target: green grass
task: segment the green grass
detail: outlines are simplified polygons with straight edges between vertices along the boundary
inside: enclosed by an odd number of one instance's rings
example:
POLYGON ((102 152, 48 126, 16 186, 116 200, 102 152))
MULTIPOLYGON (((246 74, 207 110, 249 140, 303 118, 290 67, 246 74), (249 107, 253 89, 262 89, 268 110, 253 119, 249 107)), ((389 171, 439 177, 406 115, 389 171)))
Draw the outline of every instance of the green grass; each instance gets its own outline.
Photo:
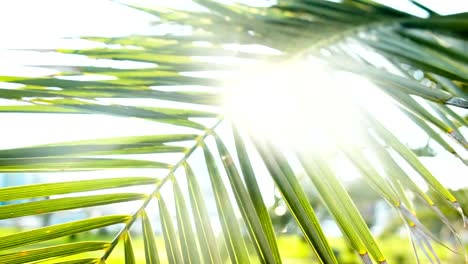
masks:
MULTIPOLYGON (((295 235, 282 235, 278 237, 278 244, 284 263, 291 264, 314 263, 314 255, 307 243, 300 237, 295 235)), ((409 240, 397 236, 393 236, 388 238, 379 240, 379 243, 389 263, 415 263, 413 253, 407 250, 411 247, 409 240)), ((353 252, 347 246, 342 238, 331 238, 330 242, 333 248, 338 254, 338 259, 340 263, 347 264, 356 264, 361 263, 353 252)), ((111 236, 102 236, 87 232, 78 235, 74 241, 69 237, 60 238, 34 245, 34 248, 54 245, 65 243, 83 241, 110 241, 114 238, 111 236)), ((133 235, 132 240, 136 259, 136 263, 145 263, 145 258, 144 247, 142 237, 138 235, 133 235)), ((433 245, 441 258, 442 263, 463 263, 462 259, 439 245, 433 245)), ((124 264, 124 256, 123 243, 119 243, 106 263, 111 264, 124 264)), ((81 254, 58 259, 52 259, 40 263, 55 263, 60 260, 61 261, 94 257, 98 258, 102 256, 102 251, 81 254)), ((156 241, 161 263, 167 263, 167 258, 165 252, 164 240, 162 236, 157 236, 156 241)), ((0 230, 0 236, 16 232, 16 229, 4 228, 0 230)), ((421 252, 421 263, 430 263, 423 258, 421 252)), ((33 247, 24 246, 20 250, 33 248, 33 247)), ((6 252, 17 251, 20 249, 14 249, 6 252)))

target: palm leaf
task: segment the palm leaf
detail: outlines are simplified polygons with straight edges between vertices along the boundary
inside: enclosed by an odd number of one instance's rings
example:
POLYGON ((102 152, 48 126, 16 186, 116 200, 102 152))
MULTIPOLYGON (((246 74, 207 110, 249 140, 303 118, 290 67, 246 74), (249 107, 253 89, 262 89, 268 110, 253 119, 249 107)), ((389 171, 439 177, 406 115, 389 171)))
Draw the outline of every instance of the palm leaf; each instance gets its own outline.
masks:
POLYGON ((186 163, 184 163, 188 185, 188 191, 190 196, 190 200, 192 205, 193 214, 193 218, 196 226, 199 244, 203 259, 207 263, 216 263, 221 262, 221 258, 220 253, 218 249, 216 240, 206 206, 198 183, 191 167, 186 163))
POLYGON ((159 207, 161 220, 161 224, 163 228, 164 240, 165 240, 166 250, 168 257, 169 263, 182 263, 182 254, 180 250, 179 242, 177 239, 173 223, 172 224, 172 219, 165 203, 161 197, 159 203, 159 207))
POLYGON ((79 253, 100 250, 102 250, 109 246, 109 244, 105 242, 80 242, 78 243, 73 243, 50 247, 43 248, 5 254, 1 255, 1 259, 0 263, 24 263, 56 257, 73 255, 79 253))
POLYGON ((186 205, 185 200, 182 194, 183 193, 176 180, 174 178, 173 182, 173 186, 174 198, 176 203, 177 217, 177 221, 180 237, 179 241, 180 241, 183 258, 185 263, 196 263, 200 261, 200 258, 193 229, 190 220, 191 219, 186 205))
MULTIPOLYGON (((267 169, 269 181, 275 184, 301 232, 320 263, 339 263, 335 255, 304 187, 299 180, 299 171, 303 170, 350 245, 361 256, 364 263, 376 262, 385 263, 387 259, 359 213, 358 207, 340 179, 329 155, 316 150, 317 146, 284 146, 279 140, 290 140, 299 135, 304 143, 318 131, 333 140, 333 151, 351 163, 375 191, 399 212, 409 229, 413 244, 433 261, 438 260, 431 242, 435 238, 420 223, 411 193, 421 197, 435 211, 445 224, 451 225, 434 202, 433 193, 423 191, 410 176, 401 160, 414 169, 429 187, 443 197, 464 216, 458 200, 419 159, 369 107, 357 106, 347 98, 343 109, 339 99, 327 92, 329 86, 313 91, 315 98, 304 98, 310 105, 324 101, 333 107, 323 111, 357 111, 359 127, 356 140, 350 144, 349 135, 342 131, 348 123, 333 116, 326 116, 336 123, 344 122, 341 127, 308 118, 316 109, 307 107, 288 116, 300 115, 303 123, 314 123, 300 134, 292 125, 289 134, 278 140, 267 133, 261 136, 228 113, 223 106, 227 81, 216 73, 235 74, 249 63, 275 63, 280 65, 312 59, 321 63, 327 71, 340 71, 362 76, 374 84, 373 89, 380 89, 403 114, 446 151, 468 165, 464 153, 468 147, 463 130, 468 123, 462 108, 468 108, 467 83, 467 14, 443 16, 414 1, 415 5, 429 13, 428 18, 420 18, 372 1, 282 0, 266 8, 233 3, 226 4, 210 0, 195 0, 202 10, 169 9, 156 6, 126 6, 155 16, 154 26, 174 25, 191 27, 190 32, 111 37, 83 36, 87 40, 102 43, 98 48, 56 50, 67 56, 84 56, 99 61, 140 63, 138 67, 87 66, 59 67, 61 74, 37 77, 0 76, 0 81, 19 85, 14 89, 0 88, 0 114, 104 115, 117 117, 123 121, 135 118, 180 131, 172 133, 161 130, 151 134, 51 143, 0 150, 0 170, 8 178, 23 177, 13 173, 80 171, 92 171, 112 173, 121 169, 146 169, 155 173, 156 177, 111 177, 24 185, 0 188, 0 201, 9 203, 0 207, 0 220, 139 200, 140 205, 124 215, 109 215, 42 227, 0 237, 0 251, 27 245, 21 252, 2 252, 0 263, 24 263, 53 259, 61 263, 104 263, 121 241, 124 245, 126 263, 136 263, 134 245, 130 239, 130 231, 138 219, 142 221, 146 263, 164 263, 164 250, 157 249, 153 226, 148 215, 156 199, 167 259, 171 263, 220 263, 227 256, 234 263, 249 263, 257 258, 263 263, 279 263, 283 261, 260 183, 259 168, 267 169), (38 248, 41 242, 114 225, 124 225, 110 242, 79 242, 38 248), (102 257, 71 260, 61 257, 101 250, 102 257), (74 79, 74 75, 83 76, 97 75, 109 77, 104 80, 85 81, 74 79), (214 229, 216 216, 221 224, 221 234, 217 237, 214 229), (252 44, 264 46, 262 51, 241 49, 252 44), (373 162, 368 159, 368 149, 378 158, 373 162), (184 198, 183 181, 187 184, 188 200, 184 198), (167 161, 168 153, 178 155, 176 160, 167 161), (149 100, 151 106, 139 104, 140 100, 149 100), (185 170, 185 178, 178 176, 182 166, 185 170), (210 201, 214 202, 217 209, 208 207, 210 201), (238 48, 227 48, 235 42, 238 48)), ((289 124, 274 116, 276 128, 289 124)), ((293 85, 298 83, 287 73, 280 73, 293 85)), ((261 109, 267 95, 255 99, 261 109)), ((251 92, 236 104, 241 104, 255 95, 251 92)), ((305 81, 313 86, 315 77, 312 73, 305 81)), ((272 87, 264 87, 264 94, 268 94, 272 87)), ((351 93, 363 95, 357 87, 351 93)), ((287 106, 277 106, 289 114, 287 106)), ((289 87, 282 87, 284 95, 289 87)))
POLYGON ((143 211, 142 216, 142 226, 144 237, 145 251, 146 263, 154 264, 158 264, 159 262, 159 258, 154 235, 154 232, 147 214, 146 211, 143 211))
POLYGON ((136 263, 135 261, 135 257, 131 240, 130 234, 131 233, 127 232, 126 233, 124 236, 124 245, 125 259, 125 263, 128 264, 132 264, 136 263))
POLYGON ((113 216, 106 216, 70 222, 68 223, 50 226, 5 236, 2 237, 0 248, 2 250, 40 242, 70 235, 107 226, 125 222, 125 221, 129 220, 130 216, 124 215, 115 215, 113 216))

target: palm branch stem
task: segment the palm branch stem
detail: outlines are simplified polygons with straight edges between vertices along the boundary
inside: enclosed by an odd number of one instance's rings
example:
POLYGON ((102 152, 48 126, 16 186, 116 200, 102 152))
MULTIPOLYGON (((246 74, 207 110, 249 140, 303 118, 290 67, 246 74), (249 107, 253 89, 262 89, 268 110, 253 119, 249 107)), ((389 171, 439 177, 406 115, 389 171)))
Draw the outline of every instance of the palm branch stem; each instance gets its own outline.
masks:
POLYGON ((201 135, 195 139, 195 143, 174 166, 172 166, 166 176, 165 176, 159 181, 154 189, 145 199, 142 204, 132 216, 126 223, 124 227, 119 231, 110 244, 110 245, 105 251, 101 259, 106 260, 110 255, 115 248, 119 241, 123 240, 126 233, 131 227, 139 216, 147 206, 153 197, 155 197, 163 185, 173 176, 175 171, 185 162, 209 135, 211 135, 211 131, 215 129, 221 124, 223 120, 223 116, 217 116, 217 122, 213 126, 205 131, 203 135, 201 135))

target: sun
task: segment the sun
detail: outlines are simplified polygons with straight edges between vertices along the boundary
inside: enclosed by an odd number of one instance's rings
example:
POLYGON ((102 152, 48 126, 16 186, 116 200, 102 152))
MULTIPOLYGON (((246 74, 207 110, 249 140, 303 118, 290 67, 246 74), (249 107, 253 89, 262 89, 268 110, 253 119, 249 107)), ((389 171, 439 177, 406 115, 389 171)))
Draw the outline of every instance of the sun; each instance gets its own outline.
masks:
POLYGON ((355 82, 357 79, 341 72, 331 69, 319 61, 308 61, 292 62, 285 64, 273 64, 261 65, 238 74, 235 80, 228 82, 224 98, 224 106, 227 117, 246 129, 254 136, 267 137, 277 144, 290 147, 305 147, 323 152, 332 151, 338 137, 351 142, 357 138, 355 134, 360 128, 358 114, 356 106, 360 101, 355 91, 350 91, 350 82, 355 82))

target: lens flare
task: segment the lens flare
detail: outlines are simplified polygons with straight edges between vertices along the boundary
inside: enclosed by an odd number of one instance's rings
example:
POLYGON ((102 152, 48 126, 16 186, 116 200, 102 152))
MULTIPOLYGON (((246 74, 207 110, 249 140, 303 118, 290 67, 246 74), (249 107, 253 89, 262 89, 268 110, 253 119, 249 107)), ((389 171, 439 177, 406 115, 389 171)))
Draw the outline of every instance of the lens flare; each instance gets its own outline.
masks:
POLYGON ((349 90, 353 78, 346 74, 334 71, 317 61, 307 61, 276 65, 262 65, 251 71, 241 73, 235 81, 231 81, 227 86, 224 100, 226 115, 237 123, 247 129, 252 136, 265 136, 278 144, 290 147, 307 147, 316 151, 324 152, 333 151, 336 141, 357 141, 360 127, 356 105, 359 101, 353 89, 349 90))

